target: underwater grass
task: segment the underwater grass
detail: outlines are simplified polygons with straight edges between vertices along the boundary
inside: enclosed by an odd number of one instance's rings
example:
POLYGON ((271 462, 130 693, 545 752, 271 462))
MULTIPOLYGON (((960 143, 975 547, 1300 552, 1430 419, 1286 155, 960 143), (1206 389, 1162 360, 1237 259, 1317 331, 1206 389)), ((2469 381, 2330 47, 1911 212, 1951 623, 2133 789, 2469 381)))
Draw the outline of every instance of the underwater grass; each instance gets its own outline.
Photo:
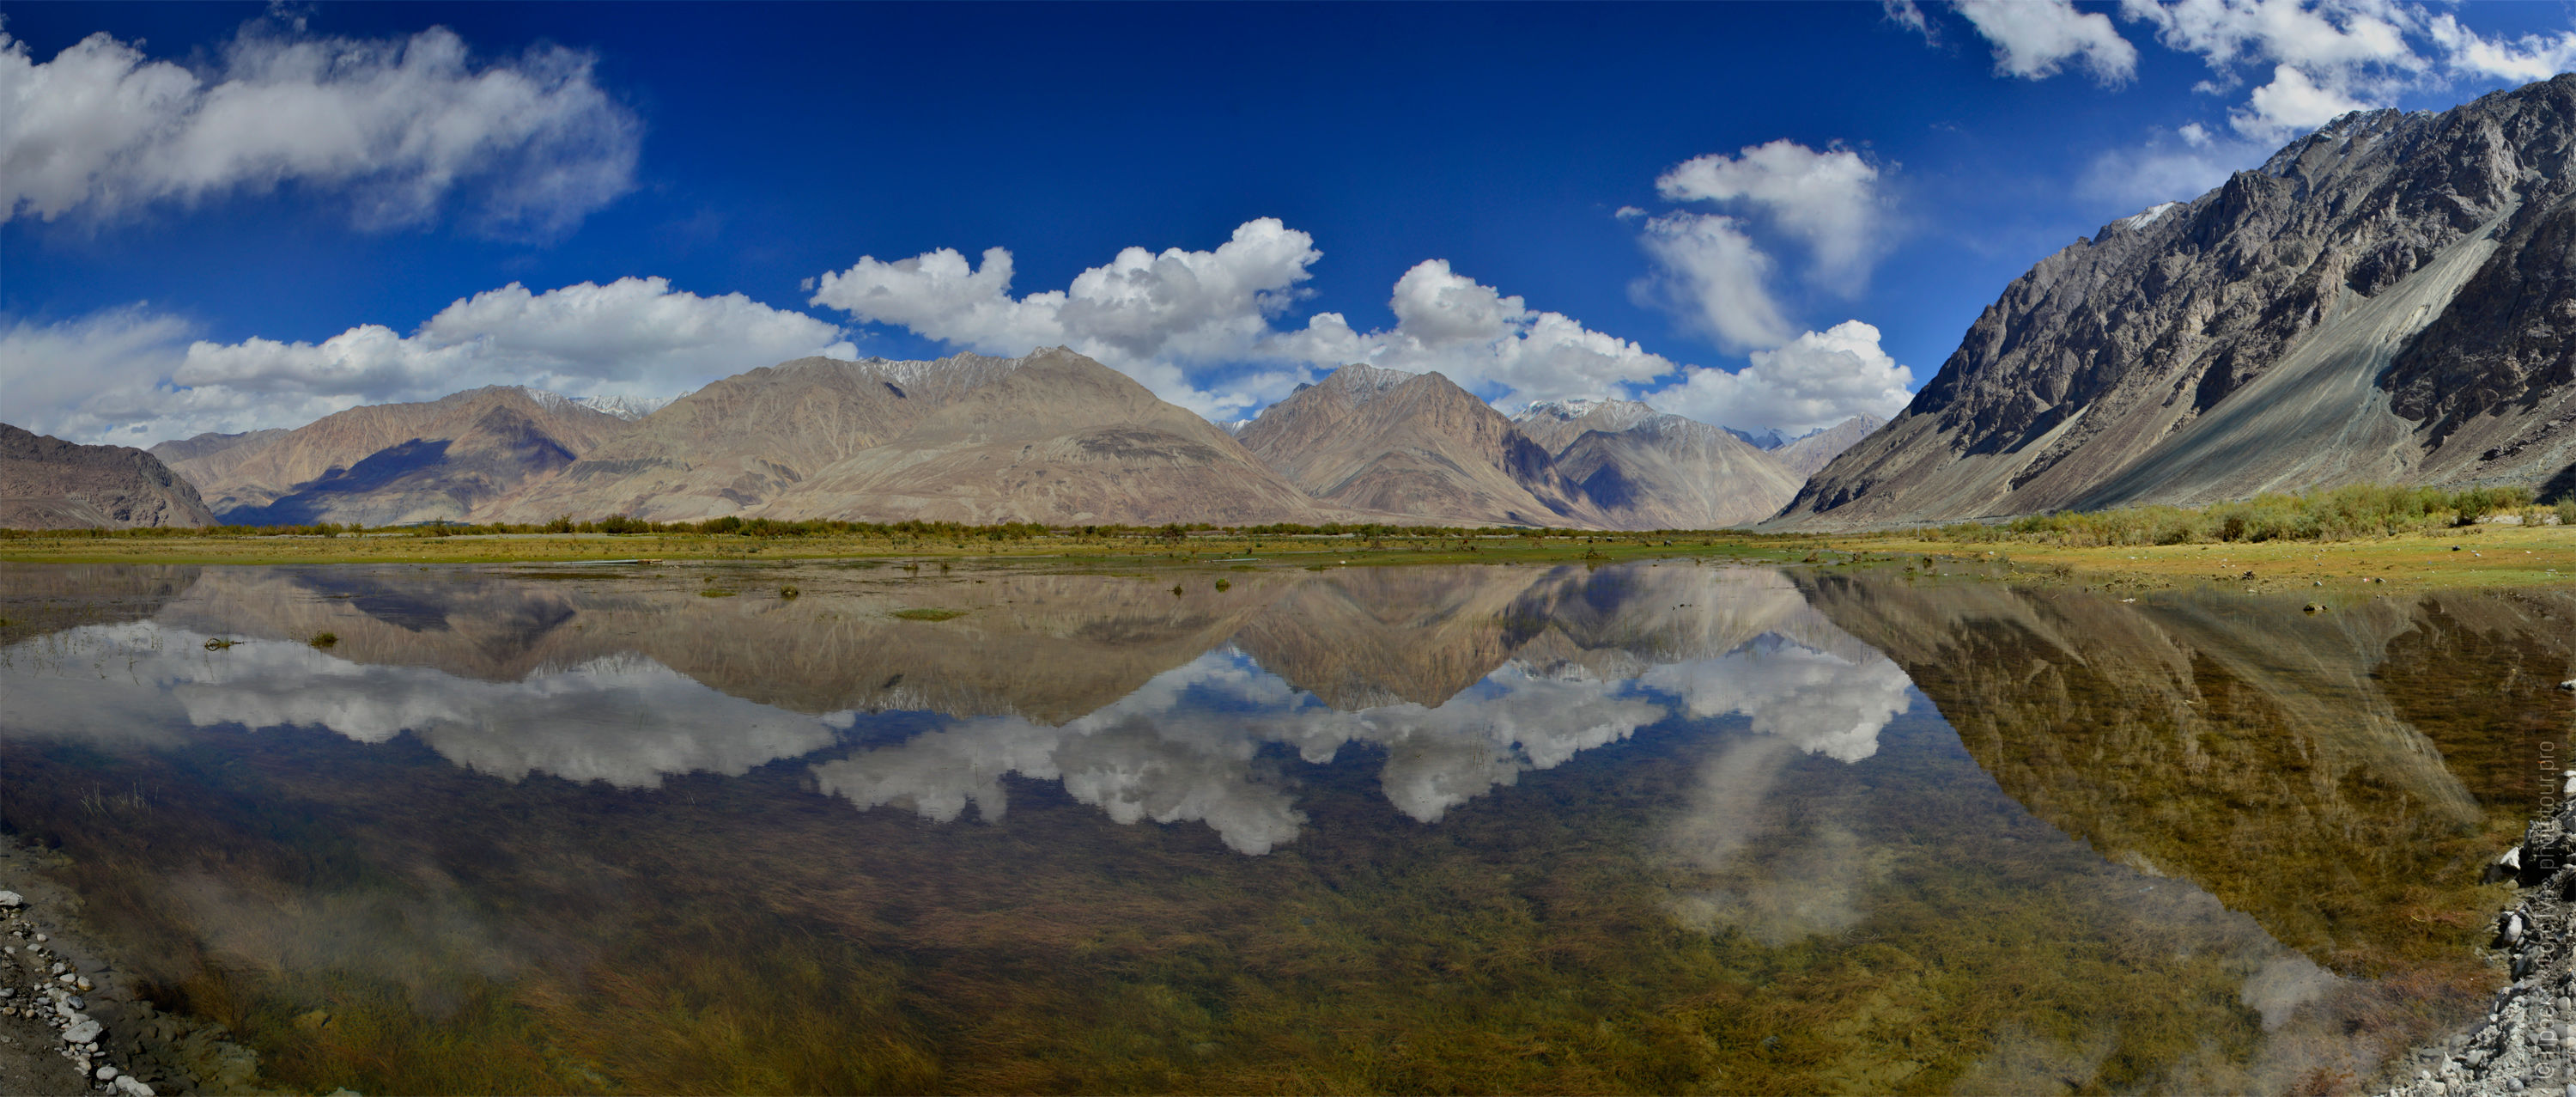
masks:
MULTIPOLYGON (((1307 778, 1309 831, 1264 859, 1234 855, 1196 824, 1118 826, 1050 784, 1012 780, 1005 822, 934 824, 895 810, 862 813, 800 793, 792 766, 734 779, 688 776, 639 794, 536 777, 514 785, 454 770, 440 760, 303 731, 211 736, 177 760, 216 793, 190 808, 70 833, 83 889, 162 913, 154 939, 195 942, 204 927, 147 884, 180 863, 218 862, 243 883, 233 901, 310 909, 301 893, 356 895, 388 912, 462 902, 483 930, 443 945, 390 923, 390 943, 429 940, 427 983, 243 961, 260 950, 235 941, 198 956, 187 993, 262 1047, 271 1079, 314 1089, 507 1092, 1297 1091, 1684 1092, 1942 1091, 1977 1065, 1997 1032, 2018 1028, 2064 1043, 2110 1034, 2099 1085, 2131 1089, 2211 1046, 2236 1056, 2262 1035, 2222 957, 2192 950, 2194 927, 2139 924, 2107 882, 2127 878, 1998 794, 1928 715, 1901 719, 1872 771, 1808 756, 1789 770, 1802 794, 1764 806, 1766 831, 1795 835, 1818 819, 1841 818, 1895 843, 1894 859, 1853 932, 1766 943, 1737 928, 1692 929, 1671 917, 1675 889, 1743 885, 1800 868, 1774 848, 1731 876, 1674 867, 1658 853, 1661 812, 1687 799, 1705 744, 1679 727, 1524 778, 1425 826, 1397 816, 1375 787, 1379 757, 1358 749, 1307 778), (331 790, 306 789, 296 776, 318 764, 336 775, 331 790), (332 1016, 318 1031, 293 1020, 318 1007, 332 1016)), ((10 744, 12 773, 51 786, 73 769, 166 768, 167 761, 62 758, 10 744)), ((48 830, 49 803, 11 802, 10 826, 48 830)))
POLYGON ((915 607, 895 611, 890 615, 898 619, 931 622, 947 621, 966 615, 965 611, 928 607, 915 607))
MULTIPOLYGON (((1053 783, 1008 779, 1002 820, 943 824, 815 796, 793 761, 728 778, 693 773, 635 792, 538 776, 512 782, 458 769, 409 736, 370 746, 311 729, 176 729, 178 746, 128 752, 17 738, 0 743, 12 787, 0 825, 65 843, 75 885, 129 947, 162 1001, 218 1017, 261 1046, 272 1080, 312 1091, 653 1092, 1842 1092, 2014 1091, 2072 1076, 2079 1091, 2259 1089, 2248 1061, 2282 1041, 2242 999, 2249 954, 2270 935, 2363 982, 2338 993, 2336 1042, 2399 1047, 2475 1008, 2486 973, 2469 954, 2484 893, 2437 870, 2492 837, 2432 832, 2402 811, 2353 838, 2319 804, 2373 801, 2384 789, 2323 788, 2261 696, 2201 664, 2196 689, 2228 710, 2182 741, 2171 723, 2123 738, 2112 715, 2139 707, 2115 678, 2164 663, 2070 658, 2004 626, 1945 626, 1946 663, 1909 668, 1967 738, 1918 705, 1858 765, 1798 754, 1743 822, 1752 840, 1724 865, 1677 859, 1670 829, 1728 745, 1759 741, 1740 721, 1675 720, 1482 795, 1425 826, 1387 804, 1377 750, 1351 746, 1322 767, 1277 761, 1310 821, 1297 840, 1260 859, 1232 854, 1201 824, 1118 826, 1053 783), (1758 914, 1762 890, 1850 870, 1849 918, 1786 933, 1776 919, 1678 917, 1677 897, 1718 895, 1758 914), (2141 849, 2225 902, 2164 898, 2140 888, 2194 889, 2104 861, 2089 847, 2141 849), (97 787, 157 789, 150 813, 88 812, 79 795, 97 787), (2009 1048, 2061 1075, 1997 1073, 2009 1048), (317 962, 313 942, 363 942, 317 962)), ((2511 616, 2472 596, 2391 644, 2385 692, 2491 811, 2490 827, 2514 826, 2522 723, 2557 719, 2567 706, 2533 690, 2559 649, 2492 625, 2511 616)), ((2102 600, 2055 591, 2063 633, 2085 635, 2102 600)), ((1890 578, 1868 601, 1959 614, 1890 578)))

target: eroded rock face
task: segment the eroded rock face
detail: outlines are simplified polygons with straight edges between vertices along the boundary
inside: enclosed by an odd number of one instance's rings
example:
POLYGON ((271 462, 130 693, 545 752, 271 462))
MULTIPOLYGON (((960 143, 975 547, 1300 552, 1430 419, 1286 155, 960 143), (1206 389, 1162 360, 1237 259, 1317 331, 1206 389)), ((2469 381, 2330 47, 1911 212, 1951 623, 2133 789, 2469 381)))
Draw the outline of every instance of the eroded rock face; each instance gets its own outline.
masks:
POLYGON ((148 452, 130 447, 80 445, 0 423, 0 527, 27 529, 120 528, 211 525, 215 520, 194 487, 148 452))
POLYGON ((2037 264, 1989 307, 1905 413, 1816 473, 1782 516, 1788 524, 1827 528, 2153 502, 2189 504, 2360 481, 2551 484, 2576 463, 2576 278, 2567 252, 2576 235, 2576 182, 2568 172, 2576 128, 2576 74, 2489 96, 2444 113, 2361 112, 2344 117, 2190 203, 2166 203, 2112 224, 2037 264))

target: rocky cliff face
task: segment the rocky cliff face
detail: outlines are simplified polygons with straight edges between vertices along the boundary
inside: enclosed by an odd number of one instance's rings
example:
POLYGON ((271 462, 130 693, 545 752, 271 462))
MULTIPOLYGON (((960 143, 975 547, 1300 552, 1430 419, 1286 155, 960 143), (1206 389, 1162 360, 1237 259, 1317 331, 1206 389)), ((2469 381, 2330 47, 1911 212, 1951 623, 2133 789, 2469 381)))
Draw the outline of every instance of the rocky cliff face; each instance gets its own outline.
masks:
POLYGON ((616 417, 548 393, 498 386, 458 393, 432 402, 367 406, 340 412, 291 431, 263 431, 237 436, 207 435, 154 447, 209 498, 213 511, 226 521, 247 524, 354 522, 372 525, 469 518, 505 494, 553 475, 628 425, 616 417))
POLYGON ((2521 483, 2556 491, 2576 488, 2576 279, 2568 250, 2576 235, 2576 75, 2565 75, 2439 113, 2357 112, 2285 147, 2267 163, 2188 203, 2168 203, 2114 223, 2043 261, 2004 291, 1903 415, 1820 470, 1782 516, 1787 524, 1824 528, 2156 502, 2187 504, 2366 480, 2440 484, 2521 483))
POLYGON ((0 528, 32 529, 117 528, 211 525, 214 519, 195 488, 150 453, 129 447, 80 445, 0 423, 0 528))

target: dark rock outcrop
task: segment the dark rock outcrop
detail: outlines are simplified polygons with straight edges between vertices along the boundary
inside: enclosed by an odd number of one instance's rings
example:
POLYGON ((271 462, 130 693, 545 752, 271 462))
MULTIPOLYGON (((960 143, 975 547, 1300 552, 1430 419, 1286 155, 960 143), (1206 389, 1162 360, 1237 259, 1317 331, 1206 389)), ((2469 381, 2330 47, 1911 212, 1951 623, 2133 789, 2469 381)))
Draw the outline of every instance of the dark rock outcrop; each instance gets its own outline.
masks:
POLYGON ((130 447, 81 445, 0 423, 0 528, 43 529, 205 526, 215 521, 195 488, 150 453, 130 447))

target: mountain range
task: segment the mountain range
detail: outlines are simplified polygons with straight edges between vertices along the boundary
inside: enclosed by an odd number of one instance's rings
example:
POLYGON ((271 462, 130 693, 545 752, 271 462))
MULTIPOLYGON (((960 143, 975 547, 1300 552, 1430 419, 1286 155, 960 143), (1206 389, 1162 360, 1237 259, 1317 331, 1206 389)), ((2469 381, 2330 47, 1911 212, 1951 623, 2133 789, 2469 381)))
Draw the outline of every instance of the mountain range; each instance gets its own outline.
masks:
MULTIPOLYGON (((1229 433, 1084 356, 1058 347, 1015 359, 963 354, 932 361, 799 359, 725 378, 671 401, 598 401, 503 385, 458 393, 436 401, 351 408, 297 428, 201 435, 129 453, 203 495, 202 507, 148 516, 149 521, 259 525, 585 519, 617 514, 661 522, 741 517, 1095 524, 1363 522, 1647 529, 1716 527, 1767 518, 1795 493, 1799 477, 1780 460, 1717 428, 1627 401, 1542 402, 1511 418, 1441 375, 1347 365, 1229 433)), ((61 506, 12 511, 27 525, 115 525, 129 520, 61 506)), ((1785 448, 1857 437, 1874 424, 1858 420, 1785 448)))
POLYGON ((1349 364, 1228 431, 1157 397, 1127 377, 1062 347, 1010 359, 964 354, 927 362, 805 358, 725 378, 672 401, 582 399, 502 386, 426 402, 353 408, 299 428, 166 441, 148 454, 5 434, 9 523, 38 525, 546 520, 559 516, 693 520, 720 516, 1084 524, 1375 522, 1620 529, 1711 528, 1769 520, 1773 527, 1839 529, 2147 503, 2188 505, 2355 482, 2530 486, 2553 497, 2576 486, 2576 74, 2436 112, 2348 114, 2197 199, 2154 206, 2060 250, 2008 285, 1907 409, 1887 424, 1863 417, 1798 437, 1728 431, 1626 400, 1544 401, 1510 417, 1443 375, 1349 364))
POLYGON ((2187 505, 2366 481, 2454 486, 2524 484, 2552 497, 2576 490, 2576 75, 2563 75, 2439 113, 2350 113, 2192 201, 2158 205, 2064 248, 2009 285, 1902 415, 1816 472, 1778 521, 1786 527, 1845 528, 2150 503, 2187 505))

